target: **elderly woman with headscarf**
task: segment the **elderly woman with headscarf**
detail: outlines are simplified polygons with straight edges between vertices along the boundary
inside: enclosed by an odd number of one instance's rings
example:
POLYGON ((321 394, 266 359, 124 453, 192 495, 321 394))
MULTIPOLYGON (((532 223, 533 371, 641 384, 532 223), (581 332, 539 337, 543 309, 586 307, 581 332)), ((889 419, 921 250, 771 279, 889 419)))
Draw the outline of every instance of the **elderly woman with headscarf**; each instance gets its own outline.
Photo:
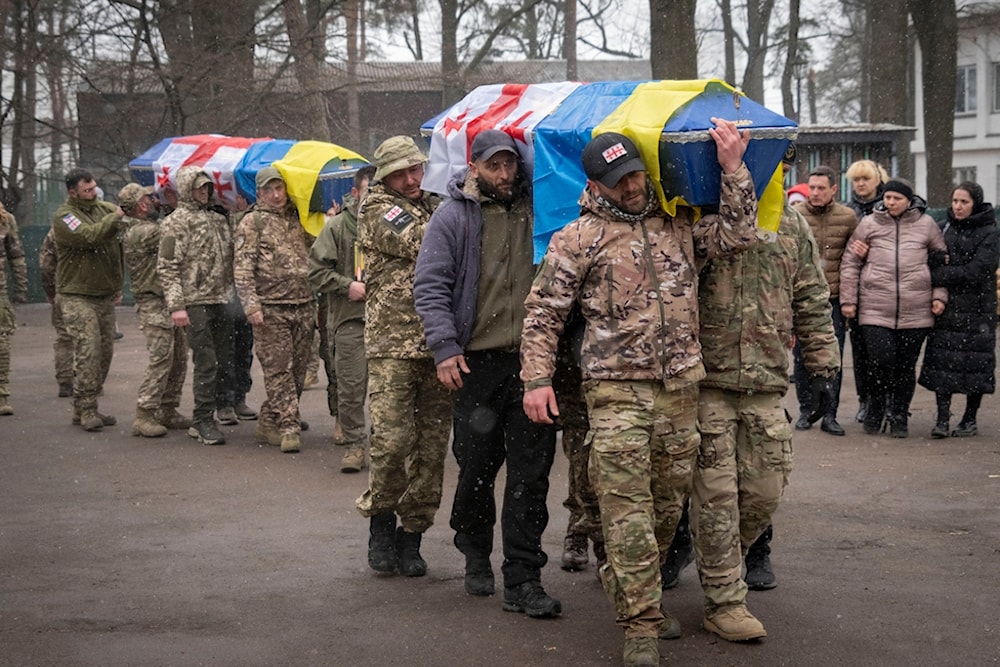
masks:
POLYGON ((983 394, 993 393, 995 388, 995 333, 997 318, 997 301, 995 273, 1000 255, 1000 239, 993 206, 985 201, 982 186, 972 182, 963 182, 954 189, 944 231, 948 254, 948 263, 932 271, 933 285, 948 288, 949 305, 938 318, 928 338, 919 383, 935 393, 937 404, 936 423, 930 435, 934 438, 948 437, 952 394, 967 394, 966 410, 958 425, 950 434, 955 437, 976 435, 977 429, 976 416, 983 394))
POLYGON ((947 298, 946 288, 932 286, 930 261, 943 262, 946 248, 940 228, 926 213, 926 201, 914 194, 912 185, 902 179, 894 179, 885 184, 881 203, 858 223, 841 261, 840 286, 841 312, 847 318, 858 317, 869 356, 868 382, 870 391, 868 410, 863 423, 865 434, 878 434, 887 418, 891 436, 899 438, 908 437, 908 413, 916 383, 915 366, 925 339, 934 323, 934 317, 944 311, 947 298), (860 244, 865 252, 857 251, 860 244))

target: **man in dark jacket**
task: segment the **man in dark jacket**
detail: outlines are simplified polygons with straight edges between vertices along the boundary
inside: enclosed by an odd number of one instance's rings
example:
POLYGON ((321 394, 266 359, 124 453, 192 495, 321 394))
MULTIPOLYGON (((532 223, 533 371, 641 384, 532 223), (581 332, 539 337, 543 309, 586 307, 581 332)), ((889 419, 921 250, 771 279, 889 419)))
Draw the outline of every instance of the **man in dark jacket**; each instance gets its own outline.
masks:
POLYGON ((533 423, 523 411, 518 350, 524 315, 524 303, 533 279, 532 204, 516 142, 503 131, 487 130, 478 134, 472 143, 470 167, 449 182, 449 197, 432 216, 417 261, 414 297, 437 368, 438 380, 455 393, 453 449, 460 469, 451 518, 457 548, 466 556, 465 588, 472 595, 492 595, 494 578, 490 561, 495 520, 494 481, 506 458, 507 474, 501 519, 505 610, 523 612, 532 617, 551 617, 561 613, 561 603, 546 594, 540 583, 540 571, 547 560, 540 541, 548 520, 547 506, 548 476, 555 452, 555 427, 533 423))

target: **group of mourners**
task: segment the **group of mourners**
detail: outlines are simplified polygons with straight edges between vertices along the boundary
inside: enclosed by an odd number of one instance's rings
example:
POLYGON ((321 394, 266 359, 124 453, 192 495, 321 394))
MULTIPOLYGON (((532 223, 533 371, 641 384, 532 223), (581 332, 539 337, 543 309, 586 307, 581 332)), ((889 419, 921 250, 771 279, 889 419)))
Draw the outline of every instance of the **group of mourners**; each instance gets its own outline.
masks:
MULTIPOLYGON (((291 454, 300 450, 299 409, 319 292, 337 383, 337 443, 346 445, 343 470, 369 469, 368 486, 355 505, 369 521, 368 564, 375 572, 418 577, 427 573, 420 542, 440 506, 449 436, 459 469, 450 519, 455 545, 465 558, 464 587, 469 596, 492 596, 497 588, 492 559, 497 507, 494 482, 505 463, 506 479, 501 508, 503 609, 538 618, 560 616, 563 606, 541 586, 550 473, 558 429, 570 464, 569 523, 561 561, 564 570, 584 569, 591 544, 602 583, 625 636, 625 665, 659 665, 659 640, 680 637, 680 626, 662 604, 686 565, 695 560, 704 593, 704 628, 732 642, 759 639, 767 632, 746 606, 747 590, 775 587, 769 559, 772 517, 791 472, 792 423, 783 406, 791 348, 800 414, 793 427, 845 435, 837 419, 844 341, 850 332, 863 431, 906 437, 918 357, 927 339, 919 382, 937 395, 934 438, 975 435, 981 398, 994 390, 998 233, 993 209, 975 182, 955 187, 943 226, 932 220, 912 185, 868 159, 852 164, 846 175, 854 190, 849 207, 835 202, 839 177, 826 166, 811 170, 804 202, 784 206, 774 234, 760 228, 755 187, 742 157, 750 137, 728 121, 713 118, 720 196, 715 211, 666 203, 644 167, 649 157, 625 133, 598 133, 583 150, 580 216, 554 235, 539 266, 534 264, 532 196, 521 145, 502 130, 482 130, 469 143, 468 166, 454 174, 443 197, 422 189, 426 158, 410 137, 391 137, 376 148, 373 165, 357 173, 351 193, 314 242, 305 235, 279 170, 269 166, 256 176, 257 204, 236 221, 213 200, 212 178, 195 166, 180 170, 171 214, 162 225, 153 189, 129 183, 116 206, 98 200, 94 176, 81 169, 67 174, 68 199, 52 221, 57 267, 54 304, 72 324, 74 423, 91 432, 116 423, 96 407, 111 360, 114 311, 127 261, 151 360, 140 391, 133 434, 156 438, 177 427, 205 444, 224 444, 219 420, 258 417, 244 402, 247 387, 227 400, 221 391, 232 363, 233 309, 252 332, 267 394, 254 437, 291 454), (194 418, 177 413, 189 347, 194 357, 194 418), (967 395, 965 414, 951 430, 952 395, 967 395)), ((16 300, 25 293, 24 257, 12 216, 0 208, 0 278, 13 268, 16 300)), ((13 317, 5 283, 0 286, 0 416, 14 413, 8 401, 9 338, 13 317)), ((796 164, 794 145, 782 160, 787 172, 796 164)))

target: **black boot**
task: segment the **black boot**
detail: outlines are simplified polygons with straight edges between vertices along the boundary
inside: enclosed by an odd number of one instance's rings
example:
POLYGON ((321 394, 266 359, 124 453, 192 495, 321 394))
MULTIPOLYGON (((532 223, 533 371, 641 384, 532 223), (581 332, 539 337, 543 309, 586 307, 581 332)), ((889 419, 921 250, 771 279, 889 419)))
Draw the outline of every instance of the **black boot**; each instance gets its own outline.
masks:
POLYGON ((745 561, 746 571, 745 581, 749 589, 757 591, 772 589, 776 587, 776 581, 769 560, 770 550, 770 542, 773 535, 773 530, 770 524, 748 550, 745 561))
POLYGON ((949 394, 936 393, 937 413, 934 427, 931 432, 931 437, 935 439, 940 439, 948 437, 949 433, 950 407, 951 395, 949 394))
POLYGON ((368 551, 368 563, 371 569, 384 573, 394 573, 396 568, 396 556, 395 539, 396 517, 393 512, 383 512, 370 517, 370 535, 368 551))
POLYGON ((896 438, 908 438, 908 412, 902 412, 890 416, 889 421, 889 428, 891 437, 896 438))
POLYGON ((977 426, 976 421, 977 413, 981 403, 982 394, 968 394, 966 409, 960 422, 951 435, 954 437, 962 437, 975 436, 977 433, 977 426))
POLYGON ((427 564, 421 556, 419 551, 422 539, 422 533, 410 533, 401 526, 396 530, 396 554, 399 571, 404 575, 410 577, 425 576, 427 571, 427 564))
POLYGON ((689 517, 688 504, 686 503, 665 560, 660 569, 662 589, 671 589, 678 585, 681 572, 693 561, 694 555, 689 525, 689 517))

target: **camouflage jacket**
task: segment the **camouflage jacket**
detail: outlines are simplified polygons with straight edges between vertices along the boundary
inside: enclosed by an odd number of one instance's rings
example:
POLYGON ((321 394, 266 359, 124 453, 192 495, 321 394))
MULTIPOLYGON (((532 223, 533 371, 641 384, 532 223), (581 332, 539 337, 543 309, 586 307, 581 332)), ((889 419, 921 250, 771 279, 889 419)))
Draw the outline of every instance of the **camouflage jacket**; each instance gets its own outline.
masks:
POLYGON ((808 224, 798 212, 786 205, 781 219, 776 243, 761 241, 745 252, 734 256, 712 259, 701 271, 699 289, 700 317, 700 335, 707 375, 701 385, 730 390, 785 393, 788 387, 788 354, 794 334, 799 340, 806 368, 814 376, 835 377, 840 367, 840 354, 831 319, 828 289, 815 240, 808 224))
POLYGON ((56 291, 60 294, 68 294, 95 297, 111 297, 121 292, 124 275, 124 264, 121 243, 119 236, 120 222, 115 205, 99 200, 82 200, 69 197, 57 210, 53 218, 52 231, 59 258, 56 269, 56 291))
POLYGON ((156 221, 127 218, 128 229, 124 236, 125 258, 131 282, 132 293, 137 297, 144 294, 163 296, 163 289, 157 273, 157 260, 161 234, 161 227, 156 221))
POLYGON ((327 302, 327 328, 335 332, 341 323, 351 320, 364 320, 365 301, 350 301, 347 297, 350 284, 355 281, 364 282, 365 263, 358 239, 357 203, 349 193, 344 198, 344 209, 337 215, 328 220, 312 245, 309 262, 309 277, 313 287, 327 302))
POLYGON ((359 239, 365 255, 366 267, 365 335, 366 357, 371 358, 431 358, 431 353, 426 344, 422 323, 416 312, 413 297, 416 260, 427 223, 440 200, 436 195, 425 193, 420 201, 413 202, 390 190, 382 182, 376 182, 369 189, 359 211, 359 239))
POLYGON ((0 204, 0 295, 7 296, 7 267, 10 267, 14 283, 13 301, 21 302, 26 299, 28 283, 27 276, 27 269, 24 250, 19 235, 15 217, 0 204))
POLYGON ((527 390, 550 383, 555 367, 557 340, 574 302, 578 300, 586 323, 582 349, 581 368, 584 379, 629 380, 660 380, 669 385, 683 385, 699 379, 704 374, 698 337, 697 264, 706 259, 741 251, 755 243, 757 203, 750 174, 743 165, 738 172, 722 178, 720 213, 704 216, 695 226, 691 209, 680 207, 672 218, 658 208, 640 222, 629 222, 614 216, 585 191, 580 200, 582 216, 553 235, 525 304, 526 312, 521 346, 522 378, 527 390))
POLYGON ((291 202, 283 211, 273 211, 258 205, 244 214, 236 228, 234 247, 234 278, 239 299, 247 316, 260 311, 262 304, 275 305, 292 305, 312 302, 314 297, 308 278, 309 241, 291 202))
POLYGON ((49 301, 53 301, 56 294, 56 274, 58 259, 57 249, 51 228, 50 228, 41 245, 38 258, 42 289, 49 301))
POLYGON ((198 167, 189 166, 180 168, 177 174, 178 206, 162 223, 157 269, 168 308, 171 313, 196 305, 224 304, 232 301, 233 287, 233 255, 232 234, 227 217, 195 201, 192 196, 192 186, 197 175, 201 171, 198 167))

